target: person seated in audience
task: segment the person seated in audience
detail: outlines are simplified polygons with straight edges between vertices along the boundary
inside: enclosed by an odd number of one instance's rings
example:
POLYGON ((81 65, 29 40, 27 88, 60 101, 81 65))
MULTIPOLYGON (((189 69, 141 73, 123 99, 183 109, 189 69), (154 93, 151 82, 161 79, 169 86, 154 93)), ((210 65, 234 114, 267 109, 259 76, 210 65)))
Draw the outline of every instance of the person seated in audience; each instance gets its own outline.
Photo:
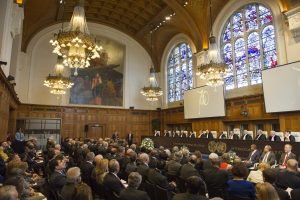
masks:
POLYGON ((142 175, 144 181, 145 179, 146 181, 147 174, 148 176, 149 164, 148 166, 149 162, 149 155, 145 153, 141 153, 143 154, 140 154, 139 159, 140 163, 137 167, 137 172, 142 175))
POLYGON ((101 185, 103 184, 104 178, 108 172, 108 166, 109 160, 107 159, 102 159, 96 166, 95 170, 96 176, 96 180, 97 184, 101 185))
POLYGON ((275 189, 270 183, 266 182, 267 183, 258 183, 256 186, 256 190, 257 200, 280 200, 280 199, 275 189))
POLYGON ((5 153, 3 145, 3 141, 0 146, 0 157, 6 162, 8 160, 9 156, 5 153))
POLYGON ((289 196, 288 192, 276 186, 275 183, 277 176, 277 169, 268 168, 263 171, 263 178, 264 182, 270 183, 275 189, 277 193, 280 198, 280 200, 290 200, 290 196, 289 196))
POLYGON ((195 168, 199 173, 201 175, 203 171, 204 167, 204 160, 203 160, 201 152, 197 150, 197 151, 194 152, 194 154, 197 158, 196 165, 195 163, 195 168))
POLYGON ((128 187, 120 192, 120 200, 131 200, 135 199, 142 200, 150 200, 150 198, 146 192, 139 190, 138 189, 142 181, 142 176, 137 172, 131 172, 128 177, 128 187))
POLYGON ((285 169, 286 167, 287 161, 290 159, 296 159, 296 155, 290 151, 292 151, 292 145, 290 144, 286 144, 284 147, 284 152, 281 156, 279 162, 279 168, 281 169, 285 169))
POLYGON ((0 199, 3 200, 18 200, 20 199, 19 196, 18 192, 15 186, 11 185, 7 185, 0 187, 0 199))
POLYGON ((246 165, 248 168, 253 167, 254 164, 259 162, 260 154, 259 150, 257 148, 256 144, 252 144, 250 148, 251 150, 251 152, 249 154, 248 159, 243 161, 246 165))
POLYGON ((252 137, 247 130, 244 130, 243 133, 243 135, 241 139, 244 140, 252 140, 252 137))
POLYGON ((210 198, 216 197, 220 197, 224 199, 227 197, 227 183, 229 179, 229 176, 227 171, 225 170, 221 170, 219 167, 220 163, 218 154, 212 153, 209 156, 209 160, 211 161, 212 167, 203 171, 203 175, 204 181, 205 181, 207 186, 208 192, 210 198))
POLYGON ((60 192, 62 188, 66 183, 67 179, 64 171, 66 167, 66 164, 62 156, 57 156, 56 158, 50 161, 49 166, 51 173, 49 181, 50 186, 52 190, 60 192))
POLYGON ((233 176, 233 179, 228 181, 228 194, 231 199, 238 198, 243 198, 255 199, 255 189, 252 183, 248 181, 244 180, 244 178, 246 178, 248 174, 248 170, 246 166, 242 163, 234 165, 231 171, 233 176))
POLYGON ((179 151, 177 152, 175 152, 174 155, 173 155, 171 160, 167 162, 166 167, 167 175, 173 176, 177 176, 179 173, 179 171, 181 167, 182 166, 180 162, 181 162, 182 157, 183 157, 181 152, 179 151))
POLYGON ((291 136, 291 131, 286 131, 284 134, 284 141, 287 142, 295 142, 295 138, 292 134, 291 136))
POLYGON ((192 176, 186 179, 186 186, 187 192, 185 193, 175 194, 173 198, 173 200, 207 200, 209 199, 205 197, 206 190, 206 186, 205 183, 200 177, 196 176, 192 176))
POLYGON ((62 188, 61 193, 60 193, 64 200, 72 200, 73 194, 75 193, 77 185, 81 183, 81 175, 80 168, 76 167, 75 167, 68 169, 68 170, 66 174, 67 178, 66 183, 62 188))
POLYGON ((263 179, 263 172, 265 169, 269 169, 270 167, 271 166, 267 163, 263 163, 265 162, 258 164, 258 169, 256 170, 252 170, 248 176, 247 179, 247 181, 249 181, 256 184, 256 183, 260 183, 264 182, 263 179))
POLYGON ((91 186, 91 178, 92 172, 94 168, 93 162, 95 157, 95 154, 92 152, 88 152, 90 153, 87 153, 85 160, 87 161, 83 162, 82 162, 80 167, 82 175, 81 174, 82 180, 82 181, 90 186, 91 186))
POLYGON ((264 148, 264 150, 260 157, 259 162, 260 163, 264 162, 270 164, 271 166, 274 165, 276 160, 275 159, 275 155, 272 151, 272 149, 270 145, 266 145, 264 148))
POLYGON ((232 169, 232 165, 230 163, 230 157, 228 153, 223 153, 221 158, 220 169, 223 170, 230 170, 232 169))
POLYGON ((226 132, 224 130, 219 136, 218 138, 221 139, 226 139, 227 137, 226 132))
POLYGON ((277 135, 276 136, 276 132, 273 130, 271 130, 269 134, 268 140, 271 141, 281 141, 280 137, 277 135))
MULTIPOLYGON (((81 183, 77 185, 75 192, 73 196, 72 200, 93 200, 92 190, 91 189, 88 185, 84 183, 81 183)), ((65 198, 64 200, 66 200, 65 198)))
POLYGON ((191 131, 190 134, 190 136, 188 137, 192 138, 196 138, 197 137, 197 133, 195 131, 191 131))
POLYGON ((195 168, 195 164, 197 163, 197 157, 195 155, 191 155, 189 158, 189 162, 188 163, 183 165, 180 170, 180 178, 184 180, 188 180, 186 179, 192 176, 200 176, 198 172, 195 168))
POLYGON ((182 154, 182 158, 180 163, 183 165, 187 163, 188 163, 189 158, 190 154, 190 152, 188 148, 185 148, 181 149, 182 154))
POLYGON ((239 138, 238 134, 237 134, 232 131, 231 132, 230 130, 228 139, 231 139, 238 140, 239 138))
POLYGON ((118 161, 114 159, 113 159, 109 161, 108 167, 109 171, 104 178, 103 183, 105 190, 106 194, 110 199, 113 195, 113 192, 119 195, 121 191, 125 188, 120 179, 117 175, 120 169, 120 167, 118 161))
POLYGON ((290 159, 287 161, 286 168, 286 169, 279 172, 278 173, 276 181, 276 185, 281 188, 285 190, 288 188, 295 189, 299 189, 300 187, 300 175, 298 171, 298 162, 294 159, 290 159))
POLYGON ((255 140, 266 141, 266 138, 265 133, 264 135, 262 131, 260 128, 257 132, 257 134, 255 138, 255 140))
POLYGON ((136 151, 135 153, 133 150, 129 151, 129 154, 127 150, 127 152, 129 160, 128 164, 127 162, 125 169, 126 177, 126 180, 128 176, 131 172, 135 172, 137 169, 137 163, 136 165, 137 156, 136 151))

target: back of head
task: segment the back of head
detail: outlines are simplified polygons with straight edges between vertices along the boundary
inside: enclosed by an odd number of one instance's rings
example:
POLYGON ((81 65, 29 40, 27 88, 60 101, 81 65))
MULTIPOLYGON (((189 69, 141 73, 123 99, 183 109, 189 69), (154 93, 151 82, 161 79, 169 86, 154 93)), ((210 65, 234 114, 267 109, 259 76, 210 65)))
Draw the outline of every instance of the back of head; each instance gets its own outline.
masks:
POLYGON ((191 155, 189 158, 189 162, 192 164, 196 164, 197 162, 197 157, 195 155, 191 155))
POLYGON ((149 168, 153 168, 151 169, 157 168, 158 162, 157 158, 153 157, 152 157, 149 163, 149 168))
POLYGON ((219 166, 219 156, 215 153, 211 153, 209 156, 209 160, 210 160, 213 166, 219 166))
POLYGON ((287 170, 292 171, 297 171, 298 166, 298 162, 294 159, 289 159, 287 162, 287 170))
POLYGON ((277 173, 276 173, 275 169, 269 168, 264 170, 263 171, 263 177, 265 182, 269 182, 269 183, 273 184, 276 180, 277 173))
POLYGON ((243 178, 245 178, 248 174, 248 168, 244 165, 246 164, 241 163, 237 163, 239 164, 234 165, 232 169, 232 173, 234 177, 243 178))
POLYGON ((135 162, 137 158, 137 154, 133 151, 128 154, 128 155, 130 159, 131 162, 135 162))
POLYGON ((191 194, 205 194, 205 184, 201 178, 196 176, 192 176, 190 177, 186 180, 186 184, 187 192, 191 194))
POLYGON ((270 183, 266 182, 264 183, 257 183, 256 186, 256 190, 257 200, 280 200, 279 196, 278 196, 277 192, 273 186, 270 183))
POLYGON ((269 163, 263 162, 258 165, 258 169, 261 171, 265 171, 263 170, 267 169, 271 167, 269 163))
POLYGON ((18 193, 15 186, 11 185, 7 185, 0 187, 0 199, 3 200, 15 200, 19 199, 18 197, 18 193))
POLYGON ((136 189, 140 186, 142 180, 142 176, 137 172, 131 172, 128 177, 128 186, 136 189))
POLYGON ((93 162, 95 157, 95 154, 92 152, 88 152, 86 156, 86 160, 89 161, 93 162))
POLYGON ((66 174, 67 176, 67 180, 70 184, 71 183, 77 184, 81 182, 80 168, 76 167, 73 167, 69 169, 68 170, 66 174))
POLYGON ((80 184, 76 187, 76 188, 73 200, 93 200, 93 197, 91 189, 87 184, 83 183, 82 183, 80 184))
POLYGON ((149 158, 148 154, 144 153, 142 153, 142 155, 141 153, 139 157, 141 161, 141 162, 146 163, 148 164, 149 162, 149 158))
POLYGON ((118 173, 120 168, 119 163, 117 160, 113 159, 111 161, 110 159, 108 166, 109 172, 114 173, 118 173))
POLYGON ((178 151, 176 152, 175 152, 174 156, 174 160, 178 162, 180 162, 182 158, 183 157, 182 152, 178 151))

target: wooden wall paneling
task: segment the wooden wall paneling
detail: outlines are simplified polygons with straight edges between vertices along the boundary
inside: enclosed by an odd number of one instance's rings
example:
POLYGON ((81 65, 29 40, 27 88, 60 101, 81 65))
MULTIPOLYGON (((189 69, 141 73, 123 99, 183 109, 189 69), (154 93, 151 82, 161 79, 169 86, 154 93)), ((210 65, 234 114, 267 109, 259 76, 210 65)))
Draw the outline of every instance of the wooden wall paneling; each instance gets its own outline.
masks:
POLYGON ((292 131, 300 131, 300 113, 298 112, 293 112, 289 113, 285 113, 279 114, 280 130, 283 131, 291 130, 292 131))

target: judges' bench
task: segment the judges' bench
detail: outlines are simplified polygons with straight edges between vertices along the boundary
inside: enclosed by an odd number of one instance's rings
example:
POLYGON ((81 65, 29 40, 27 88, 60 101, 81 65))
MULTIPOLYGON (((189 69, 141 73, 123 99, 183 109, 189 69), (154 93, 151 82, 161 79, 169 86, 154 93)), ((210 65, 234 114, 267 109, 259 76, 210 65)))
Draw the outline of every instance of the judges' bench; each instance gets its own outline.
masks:
MULTIPOLYGON (((142 136, 142 139, 147 138, 152 138, 155 147, 163 146, 170 149, 175 146, 181 147, 184 146, 188 147, 192 151, 198 150, 204 154, 208 154, 213 152, 220 155, 231 150, 232 151, 236 152, 236 154, 242 158, 247 158, 250 152, 250 148, 251 144, 256 144, 259 150, 262 151, 265 145, 271 145, 272 149, 276 156, 277 160, 279 160, 280 155, 283 153, 285 144, 288 144, 288 142, 277 142, 265 141, 245 140, 241 140, 219 139, 209 139, 191 138, 171 137, 167 137, 159 136, 161 137, 147 136, 142 136)), ((293 147, 292 152, 296 154, 298 159, 300 148, 300 143, 290 143, 293 147)))

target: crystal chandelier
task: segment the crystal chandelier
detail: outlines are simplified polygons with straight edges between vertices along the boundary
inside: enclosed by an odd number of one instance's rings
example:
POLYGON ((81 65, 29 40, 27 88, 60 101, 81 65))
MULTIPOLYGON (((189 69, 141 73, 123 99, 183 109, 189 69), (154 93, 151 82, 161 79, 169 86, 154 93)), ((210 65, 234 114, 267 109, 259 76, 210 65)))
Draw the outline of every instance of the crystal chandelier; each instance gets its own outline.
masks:
POLYGON ((78 72, 77 73, 78 68, 85 68, 90 66, 90 60, 100 57, 99 51, 101 51, 102 47, 97 45, 95 40, 91 37, 88 29, 86 21, 84 8, 83 4, 83 0, 79 0, 79 3, 75 6, 71 20, 69 25, 66 30, 60 30, 59 33, 54 35, 54 39, 50 40, 50 42, 54 48, 53 53, 55 53, 59 56, 63 56, 63 63, 64 65, 75 69, 74 75, 77 76, 78 72))
POLYGON ((214 87, 217 87, 224 84, 224 77, 228 72, 228 68, 223 61, 218 50, 218 47, 216 43, 216 38, 213 34, 212 29, 212 17, 211 13, 212 5, 211 0, 210 1, 210 13, 211 31, 211 35, 209 38, 209 49, 207 53, 207 57, 205 63, 199 66, 197 70, 196 75, 199 75, 201 79, 207 80, 206 85, 214 87))
POLYGON ((163 93, 162 89, 158 86, 155 76, 155 71, 153 67, 151 67, 150 70, 150 76, 149 81, 150 85, 146 87, 143 87, 141 91, 141 94, 147 97, 146 100, 149 101, 157 101, 159 96, 161 96, 163 93))
POLYGON ((71 82, 70 78, 63 76, 62 74, 64 66, 63 65, 61 56, 60 58, 59 56, 58 61, 55 67, 55 75, 53 75, 49 74, 44 82, 44 84, 45 86, 50 88, 51 89, 50 92, 52 94, 61 95, 66 94, 66 90, 70 88, 75 84, 71 82))

